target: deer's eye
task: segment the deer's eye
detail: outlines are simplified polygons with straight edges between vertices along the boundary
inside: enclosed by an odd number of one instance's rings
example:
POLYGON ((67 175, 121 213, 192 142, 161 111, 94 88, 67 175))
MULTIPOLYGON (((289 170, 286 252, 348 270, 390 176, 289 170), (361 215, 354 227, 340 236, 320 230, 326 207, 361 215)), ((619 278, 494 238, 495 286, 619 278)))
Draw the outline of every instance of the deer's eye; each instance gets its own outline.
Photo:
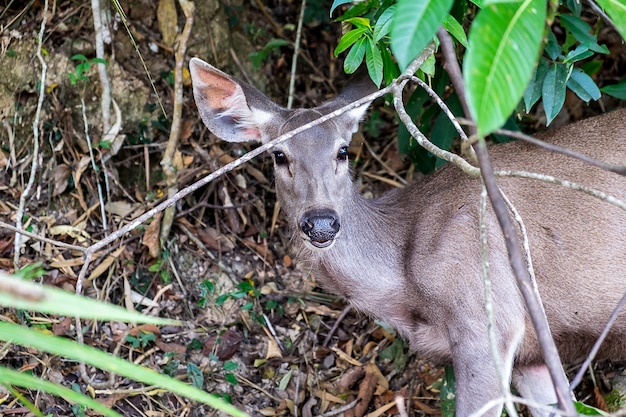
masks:
POLYGON ((287 157, 286 156, 284 152, 280 151, 274 151, 273 154, 276 165, 284 165, 288 163, 287 157))
POLYGON ((348 160, 348 147, 346 146, 344 146, 340 148, 337 155, 337 160, 344 160, 342 161, 348 160))

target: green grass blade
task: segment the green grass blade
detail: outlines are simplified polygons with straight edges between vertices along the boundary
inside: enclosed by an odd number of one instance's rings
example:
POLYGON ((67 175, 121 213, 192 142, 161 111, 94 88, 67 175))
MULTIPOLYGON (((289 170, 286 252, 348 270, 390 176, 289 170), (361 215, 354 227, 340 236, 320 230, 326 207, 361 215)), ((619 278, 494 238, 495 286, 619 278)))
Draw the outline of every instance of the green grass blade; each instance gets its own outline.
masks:
POLYGON ((86 395, 65 387, 33 376, 29 374, 16 371, 8 368, 0 367, 0 384, 17 386, 30 389, 44 391, 57 396, 62 397, 71 402, 82 405, 109 417, 122 417, 122 415, 86 395))
POLYGON ((247 416, 247 414, 213 395, 172 378, 161 374, 151 369, 134 364, 89 346, 85 346, 66 339, 41 333, 12 323, 0 322, 0 340, 24 346, 32 347, 38 350, 73 359, 147 384, 159 386, 169 391, 203 403, 237 417, 247 416))
POLYGON ((29 311, 37 311, 43 313, 65 316, 79 316, 83 318, 105 320, 144 323, 149 323, 158 325, 173 324, 178 323, 173 320, 149 316, 127 310, 118 306, 108 304, 86 297, 67 292, 57 288, 42 285, 15 277, 0 272, 0 306, 22 309, 29 311))

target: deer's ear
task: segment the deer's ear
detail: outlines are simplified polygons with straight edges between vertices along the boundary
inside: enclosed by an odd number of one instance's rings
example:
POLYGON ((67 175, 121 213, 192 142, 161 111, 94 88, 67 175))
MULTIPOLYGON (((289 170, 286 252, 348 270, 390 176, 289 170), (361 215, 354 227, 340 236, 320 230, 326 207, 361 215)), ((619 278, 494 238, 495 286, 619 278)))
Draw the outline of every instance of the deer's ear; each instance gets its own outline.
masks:
POLYGON ((193 86, 194 97, 200 115, 205 125, 216 135, 223 140, 231 142, 247 142, 251 141, 264 142, 270 139, 270 133, 267 128, 274 117, 273 109, 277 106, 255 89, 233 78, 198 58, 192 58, 189 65, 193 86), (251 106, 249 102, 254 102, 257 106, 251 106), (264 104, 268 109, 260 109, 264 104))
MULTIPOLYGON (((379 90, 372 81, 366 69, 363 67, 352 76, 342 93, 330 101, 322 105, 318 110, 324 114, 328 113, 360 99, 379 90)), ((371 102, 366 102, 361 106, 345 113, 338 117, 335 122, 341 124, 342 129, 351 133, 356 132, 363 117, 371 102)))

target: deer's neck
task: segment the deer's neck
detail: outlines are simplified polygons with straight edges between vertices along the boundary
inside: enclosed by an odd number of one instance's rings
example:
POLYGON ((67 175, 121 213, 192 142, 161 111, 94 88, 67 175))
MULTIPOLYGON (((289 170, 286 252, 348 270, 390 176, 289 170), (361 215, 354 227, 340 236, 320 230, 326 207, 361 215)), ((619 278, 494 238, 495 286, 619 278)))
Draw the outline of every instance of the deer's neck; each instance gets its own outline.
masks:
POLYGON ((358 300, 364 297, 396 291, 402 286, 404 274, 404 254, 411 226, 407 220, 402 218, 407 212, 402 208, 388 203, 389 199, 384 196, 380 199, 368 200, 355 193, 346 201, 341 218, 341 232, 332 248, 324 251, 312 251, 303 247, 301 258, 312 262, 313 269, 317 274, 317 279, 325 286, 358 304, 358 300))

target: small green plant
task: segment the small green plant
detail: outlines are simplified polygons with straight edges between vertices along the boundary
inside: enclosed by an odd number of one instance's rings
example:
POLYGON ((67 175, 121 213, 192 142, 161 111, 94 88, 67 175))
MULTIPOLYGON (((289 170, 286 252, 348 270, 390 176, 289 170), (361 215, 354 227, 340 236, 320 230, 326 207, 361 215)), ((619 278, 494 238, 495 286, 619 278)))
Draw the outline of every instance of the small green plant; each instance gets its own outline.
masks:
POLYGON ((611 413, 615 412, 623 408, 626 404, 626 395, 615 388, 605 396, 605 400, 607 404, 608 408, 611 413))
POLYGON ((239 383, 238 382, 234 373, 231 372, 235 371, 238 367, 238 364, 236 362, 232 361, 226 361, 223 366, 225 380, 229 383, 233 385, 237 385, 239 383))
POLYGON ((130 343, 136 349, 140 347, 145 348, 151 342, 157 341, 154 334, 150 332, 140 332, 137 336, 129 335, 126 336, 126 341, 130 343))
MULTIPOLYGON (((78 404, 72 404, 71 409, 72 409, 72 413, 77 417, 85 417, 86 413, 85 412, 86 408, 84 405, 78 404)), ((71 387, 73 391, 78 392, 76 393, 82 394, 80 387, 77 383, 72 383, 71 387)))
MULTIPOLYGON (((260 294, 259 290, 255 288, 254 282, 250 278, 237 284, 237 289, 228 293, 218 296, 215 302, 217 306, 221 306, 229 299, 241 299, 247 296, 255 298, 260 294)), ((254 303, 252 300, 243 305, 240 310, 250 310, 254 307, 254 303)))
POLYGON ((156 259, 154 263, 147 270, 152 273, 159 273, 162 280, 166 284, 171 282, 172 280, 171 272, 167 266, 168 265, 167 260, 169 257, 169 253, 167 250, 163 250, 160 258, 156 259))
POLYGON ((75 85, 80 82, 89 80, 85 75, 89 70, 92 65, 101 63, 102 64, 107 64, 106 60, 99 58, 88 58, 82 54, 76 54, 71 57, 72 60, 78 62, 74 72, 69 72, 68 77, 72 85, 75 85))
POLYGON ((260 51, 256 51, 249 54, 255 69, 258 69, 263 61, 270 55, 272 51, 276 50, 283 46, 290 44, 287 40, 279 39, 274 38, 269 41, 260 51))

